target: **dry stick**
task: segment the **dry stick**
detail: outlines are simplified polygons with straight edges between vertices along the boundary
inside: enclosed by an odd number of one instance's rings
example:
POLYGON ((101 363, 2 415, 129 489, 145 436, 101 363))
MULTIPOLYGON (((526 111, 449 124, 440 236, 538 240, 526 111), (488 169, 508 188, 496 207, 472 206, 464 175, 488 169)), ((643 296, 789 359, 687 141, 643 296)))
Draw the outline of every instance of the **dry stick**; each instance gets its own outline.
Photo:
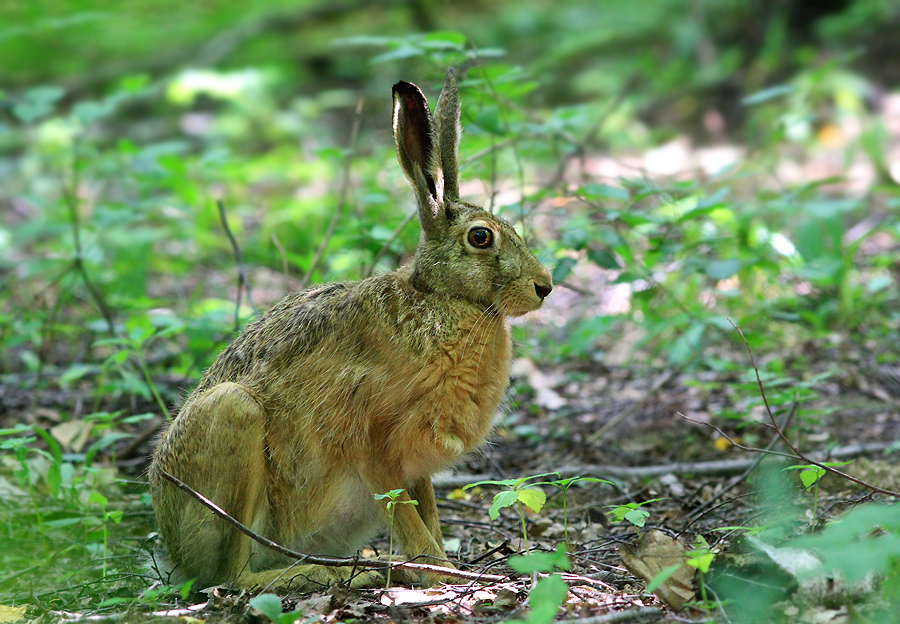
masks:
POLYGON ((255 315, 258 317, 259 313, 253 301, 251 287, 247 277, 241 249, 234 236, 229 226, 223 201, 218 199, 216 202, 220 218, 226 233, 232 245, 238 265, 238 278, 235 314, 235 332, 239 327, 239 315, 242 287, 246 288, 247 295, 247 299, 255 315))
POLYGON ((900 499, 900 493, 895 492, 874 486, 825 464, 810 459, 801 452, 787 437, 779 426, 770 408, 755 360, 749 343, 740 329, 729 317, 728 320, 737 331, 743 340, 749 355, 755 374, 758 386, 772 427, 778 436, 793 453, 795 457, 809 464, 846 479, 863 487, 874 493, 880 493, 900 499))
MULTIPOLYGON (((777 442, 778 438, 774 436, 765 449, 760 449, 762 452, 743 473, 732 479, 730 483, 711 499, 700 506, 689 514, 690 521, 688 527, 698 520, 710 510, 718 506, 714 504, 722 498, 730 491, 743 481, 757 468, 764 458, 764 453, 770 451, 777 442)), ((795 400, 790 411, 781 426, 783 429, 787 428, 797 412, 798 404, 795 400)), ((701 423, 700 424, 712 427, 722 435, 731 443, 735 443, 730 436, 725 433, 718 427, 709 423, 701 423)), ((687 420, 694 422, 700 422, 682 415, 683 414, 677 413, 687 420)))
POLYGON ((301 289, 307 287, 336 229, 345 208, 349 188, 350 170, 356 138, 360 125, 364 100, 361 96, 357 104, 348 147, 343 160, 341 175, 342 176, 339 194, 339 201, 327 231, 306 274, 301 281, 301 289))
POLYGON ((649 390, 645 393, 643 398, 622 411, 611 419, 602 427, 587 439, 587 444, 594 444, 600 440, 621 422, 633 415, 653 399, 658 391, 666 385, 681 372, 682 367, 676 367, 666 372, 656 379, 649 390))
MULTIPOLYGON (((644 479, 658 477, 668 474, 688 474, 696 476, 723 475, 737 474, 754 464, 755 459, 730 459, 701 462, 682 462, 645 466, 629 467, 601 464, 576 464, 563 466, 556 470, 562 478, 578 476, 595 476, 610 479, 644 479)), ((882 452, 890 447, 892 443, 868 443, 850 445, 834 449, 828 453, 828 458, 838 459, 857 456, 862 454, 882 452)), ((495 474, 476 474, 474 475, 437 475, 431 479, 435 487, 446 488, 461 487, 470 483, 497 478, 495 474)))
POLYGON ((163 470, 159 470, 161 475, 180 489, 189 494, 219 517, 258 543, 281 554, 310 564, 337 567, 353 566, 374 569, 394 568, 435 573, 440 575, 489 582, 499 582, 510 580, 510 576, 504 576, 463 571, 442 566, 407 562, 399 563, 385 561, 362 559, 355 557, 338 558, 317 556, 301 553, 287 548, 254 532, 223 510, 213 502, 177 478, 163 470))

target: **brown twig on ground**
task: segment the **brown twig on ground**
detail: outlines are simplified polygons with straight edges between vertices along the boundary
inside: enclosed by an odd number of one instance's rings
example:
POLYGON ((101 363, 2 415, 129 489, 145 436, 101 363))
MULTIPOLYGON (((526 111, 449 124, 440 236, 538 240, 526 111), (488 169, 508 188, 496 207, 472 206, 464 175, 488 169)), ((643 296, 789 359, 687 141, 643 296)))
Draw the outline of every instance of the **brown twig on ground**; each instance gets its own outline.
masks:
MULTIPOLYGON (((614 465, 584 464, 564 466, 554 471, 559 473, 562 479, 576 476, 592 476, 610 479, 641 479, 657 477, 669 474, 690 474, 696 476, 727 475, 737 474, 753 465, 756 459, 730 459, 701 462, 678 462, 648 466, 626 467, 614 465)), ((850 445, 834 449, 827 453, 827 458, 840 459, 864 454, 881 452, 890 447, 892 443, 867 443, 850 445)), ((435 476, 432 480, 435 487, 448 488, 462 487, 474 482, 495 479, 497 475, 489 474, 473 474, 471 475, 453 475, 435 476)))
POLYGON ((651 387, 640 400, 631 405, 612 418, 586 440, 587 444, 594 444, 604 437, 621 422, 635 414, 656 397, 656 393, 681 373, 682 367, 674 367, 661 375, 655 380, 651 387))
POLYGON ((235 331, 239 330, 239 314, 242 291, 242 288, 246 288, 247 295, 247 299, 255 315, 258 317, 259 313, 253 301, 251 287, 247 277, 241 249, 234 236, 229 226, 223 200, 216 201, 221 222, 233 248, 238 266, 238 276, 237 291, 235 313, 235 331))
POLYGON ((563 619, 558 621, 562 624, 621 624, 629 622, 636 622, 653 618, 657 618, 666 613, 663 609, 656 607, 634 607, 625 610, 613 612, 601 615, 572 619, 563 619))
MULTIPOLYGON (((764 458, 764 453, 759 455, 743 473, 732 479, 729 484, 709 500, 691 512, 688 516, 690 520, 688 527, 698 520, 711 510, 717 508, 716 501, 720 500, 730 491, 743 481, 757 468, 764 458)), ((795 401, 792 405, 790 412, 781 425, 783 429, 787 427, 797 413, 798 403, 795 401)), ((734 441, 718 427, 708 423, 703 423, 687 417, 679 413, 677 413, 687 420, 712 427, 720 433, 734 445, 734 441)), ((778 441, 778 437, 773 437, 767 446, 763 451, 769 451, 778 441)))
MULTIPOLYGON (((780 439, 791 451, 795 455, 786 455, 817 467, 857 484, 875 493, 880 493, 900 499, 900 493, 877 487, 854 477, 825 464, 811 459, 801 452, 798 447, 791 442, 779 426, 770 408, 765 391, 752 350, 746 338, 741 330, 729 317, 728 320, 741 336, 749 355, 755 374, 758 386, 770 421, 770 425, 780 439)), ((783 454, 769 450, 769 454, 783 454)), ((762 452, 762 449, 747 449, 762 452)))
POLYGON ((440 575, 476 581, 493 582, 502 582, 508 580, 510 576, 504 576, 464 571, 442 566, 407 562, 395 562, 365 559, 357 557, 338 558, 317 556, 301 553, 285 547, 256 533, 234 518, 210 500, 171 474, 161 470, 160 474, 174 485, 194 498, 226 522, 258 543, 279 553, 305 563, 336 567, 351 566, 372 569, 381 569, 394 568, 435 573, 440 575))
POLYGON ((327 231, 317 250, 312 262, 301 281, 300 288, 302 289, 307 287, 334 233, 346 206, 350 183, 350 166, 352 162, 357 135, 361 122, 364 99, 360 97, 357 102, 353 123, 347 149, 343 159, 338 203, 327 231))

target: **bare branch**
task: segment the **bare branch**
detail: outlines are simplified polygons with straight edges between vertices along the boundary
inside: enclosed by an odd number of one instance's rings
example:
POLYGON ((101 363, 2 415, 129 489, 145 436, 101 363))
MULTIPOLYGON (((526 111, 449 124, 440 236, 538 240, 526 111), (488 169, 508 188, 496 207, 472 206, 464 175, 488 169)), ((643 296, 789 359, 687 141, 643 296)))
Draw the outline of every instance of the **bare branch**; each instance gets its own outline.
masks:
POLYGON ((366 559, 355 557, 342 558, 317 556, 301 553, 287 548, 256 533, 234 518, 209 499, 194 490, 182 481, 165 471, 159 470, 162 476, 183 491, 187 493, 213 512, 217 516, 258 543, 281 554, 309 564, 337 567, 351 566, 372 569, 382 569, 393 568, 429 572, 445 576, 484 582, 501 582, 507 580, 511 577, 463 571, 448 567, 408 562, 395 562, 366 559))
POLYGON ((220 218, 226 233, 232 245, 238 265, 238 278, 235 314, 235 331, 239 330, 239 315, 242 287, 246 288, 247 295, 247 299, 255 315, 258 317, 259 313, 253 301, 251 287, 247 277, 241 249, 234 236, 229 226, 223 201, 218 199, 216 202, 220 218))
POLYGON ((743 340, 751 361, 755 374, 758 386, 772 427, 778 436, 794 454, 796 458, 806 463, 817 467, 855 483, 875 493, 879 493, 894 497, 900 498, 900 493, 895 492, 875 486, 825 464, 811 459, 802 453, 787 437, 779 426, 770 408, 752 350, 746 338, 741 330, 729 317, 728 320, 737 331, 743 340))

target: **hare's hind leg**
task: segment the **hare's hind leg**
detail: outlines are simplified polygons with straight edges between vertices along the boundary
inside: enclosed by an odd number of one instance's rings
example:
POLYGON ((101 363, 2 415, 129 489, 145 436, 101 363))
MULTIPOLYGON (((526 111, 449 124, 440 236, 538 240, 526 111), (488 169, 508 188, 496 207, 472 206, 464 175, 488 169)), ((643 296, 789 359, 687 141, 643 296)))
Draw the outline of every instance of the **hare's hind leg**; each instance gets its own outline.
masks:
MULTIPOLYGON (((265 525, 268 514, 268 475, 265 458, 266 414, 262 407, 244 387, 235 383, 222 383, 190 399, 160 445, 150 471, 154 507, 177 578, 197 578, 197 589, 219 583, 230 583, 242 588, 273 588, 309 591, 341 580, 355 587, 374 587, 383 583, 381 575, 372 571, 353 574, 353 567, 333 568, 317 565, 302 565, 285 568, 252 571, 253 560, 262 548, 190 496, 164 479, 158 472, 165 471, 181 480, 212 501, 245 526, 265 525)), ((277 542, 283 536, 265 535, 277 542)))
POLYGON ((197 579, 197 588, 217 583, 236 581, 250 566, 250 540, 190 496, 164 479, 158 472, 164 471, 176 477, 216 504, 248 528, 266 513, 265 414, 263 409, 241 384, 223 383, 191 397, 163 439, 156 453, 150 473, 154 509, 177 577, 197 579))

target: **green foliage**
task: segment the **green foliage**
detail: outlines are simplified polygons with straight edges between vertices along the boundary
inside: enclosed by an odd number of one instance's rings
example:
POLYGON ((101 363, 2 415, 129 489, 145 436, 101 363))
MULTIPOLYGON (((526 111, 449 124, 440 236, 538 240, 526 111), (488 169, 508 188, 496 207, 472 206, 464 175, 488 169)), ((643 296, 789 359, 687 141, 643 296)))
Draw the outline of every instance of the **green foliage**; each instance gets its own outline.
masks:
MULTIPOLYGON (((547 624, 555 619, 561 605, 566 599, 568 592, 568 585, 557 572, 542 577, 534 585, 529 593, 529 603, 531 608, 525 620, 510 620, 508 624, 547 624)), ((511 567, 518 572, 525 574, 550 573, 556 570, 568 570, 570 565, 566 552, 565 545, 561 544, 554 552, 531 553, 523 556, 512 556, 509 562, 511 567)))
POLYGON ((303 614, 301 610, 296 610, 288 612, 283 612, 282 605, 282 600, 279 596, 269 593, 264 593, 251 598, 249 601, 250 606, 261 612, 275 624, 292 624, 298 619, 302 618, 303 614))
POLYGON ((507 488, 494 495, 493 502, 489 509, 489 515, 492 520, 498 519, 501 509, 515 505, 521 522, 523 542, 526 553, 528 549, 528 538, 523 505, 529 508, 536 513, 540 511, 546 502, 546 494, 536 487, 530 486, 526 487, 527 482, 544 477, 554 475, 558 476, 558 473, 545 473, 524 478, 495 481, 482 481, 465 486, 463 490, 486 485, 495 485, 507 488))
MULTIPOLYGON (((881 0, 861 0, 794 33, 790 2, 773 4, 767 21, 745 0, 655 3, 653 11, 636 11, 629 1, 533 3, 460 7, 451 18, 403 3, 355 9, 318 21, 316 2, 218 3, 213 10, 171 0, 116 5, 86 0, 76 3, 6 3, 0 6, 0 56, 7 60, 0 100, 0 206, 0 370, 5 388, 62 394, 62 423, 82 414, 92 427, 83 451, 70 452, 34 421, 0 430, 1 537, 23 548, 0 550, 0 568, 46 575, 45 586, 27 585, 28 592, 48 594, 54 584, 74 587, 127 570, 149 510, 112 471, 126 428, 167 411, 254 311, 233 295, 237 268, 215 204, 222 198, 261 308, 300 285, 299 276, 310 272, 312 281, 356 278, 400 265, 417 242, 417 227, 402 227, 412 205, 388 135, 390 82, 413 78, 431 96, 448 64, 467 69, 462 80, 464 180, 483 182, 469 193, 531 235, 557 282, 586 293, 586 313, 538 330, 528 324, 515 327, 517 342, 535 358, 601 360, 630 334, 632 358, 737 375, 736 337, 728 317, 746 331, 750 344, 835 346, 841 357, 857 343, 876 359, 890 356, 900 325, 895 253, 900 240, 900 191, 891 166, 891 133, 870 110, 880 85, 864 77, 860 43, 872 48, 879 25, 896 23, 899 8, 881 0), (695 164, 690 151, 668 156, 679 168, 656 172, 640 157, 685 135, 696 145, 733 142, 747 149, 712 166, 695 164), (312 260, 345 189, 348 203, 317 267, 312 260), (793 169, 825 151, 842 169, 792 175, 793 169), (359 137, 350 145, 347 130, 359 95, 365 94, 359 137), (617 294, 616 307, 589 299, 592 291, 611 285, 617 294), (862 190, 852 187, 858 166, 874 170, 874 181, 862 190), (703 127, 711 112, 728 117, 725 135, 703 127), (351 184, 342 190, 340 172, 346 162, 351 184), (837 128, 844 141, 828 143, 837 128)), ((800 432, 827 413, 809 409, 828 373, 800 379, 780 351, 760 365, 775 415, 797 408, 800 432)), ((516 506, 527 548, 524 507, 540 512, 546 500, 541 484, 561 488, 567 537, 566 491, 577 480, 536 480, 500 481, 489 514, 516 506)), ((744 377, 713 417, 748 432, 761 403, 753 377, 744 377)), ((795 493, 786 487, 780 505, 768 505, 760 530, 767 539, 786 540, 800 523, 795 493)), ((643 527, 650 513, 635 503, 613 508, 611 519, 643 527)), ((889 589, 899 586, 896 556, 871 559, 889 589)), ((806 489, 813 488, 815 519, 821 469, 795 466, 806 489)), ((560 589, 548 580, 544 592, 551 606, 560 589)), ((858 535, 860 562, 870 555, 868 540, 858 535)), ((720 378, 693 385, 709 392, 722 385, 720 378)))
MULTIPOLYGON (((392 490, 382 494, 374 494, 375 501, 388 501, 385 506, 388 514, 389 522, 389 555, 393 555, 393 533, 396 505, 401 504, 407 504, 418 505, 418 500, 400 500, 401 495, 406 491, 401 488, 392 490)), ((386 579, 386 588, 390 586, 392 568, 389 567, 386 579)))
POLYGON ((645 526, 646 520, 651 515, 648 511, 641 508, 646 505, 657 501, 661 499, 652 499, 641 503, 627 503, 622 505, 614 506, 607 513, 611 521, 616 522, 622 522, 626 520, 636 527, 641 528, 645 526))
POLYGON ((607 480, 591 477, 586 477, 576 476, 568 478, 538 483, 533 485, 551 485, 557 487, 562 491, 563 503, 563 517, 564 523, 565 543, 569 544, 568 529, 567 500, 567 494, 568 490, 573 484, 578 483, 584 484, 589 483, 603 483, 611 485, 614 484, 607 480))

